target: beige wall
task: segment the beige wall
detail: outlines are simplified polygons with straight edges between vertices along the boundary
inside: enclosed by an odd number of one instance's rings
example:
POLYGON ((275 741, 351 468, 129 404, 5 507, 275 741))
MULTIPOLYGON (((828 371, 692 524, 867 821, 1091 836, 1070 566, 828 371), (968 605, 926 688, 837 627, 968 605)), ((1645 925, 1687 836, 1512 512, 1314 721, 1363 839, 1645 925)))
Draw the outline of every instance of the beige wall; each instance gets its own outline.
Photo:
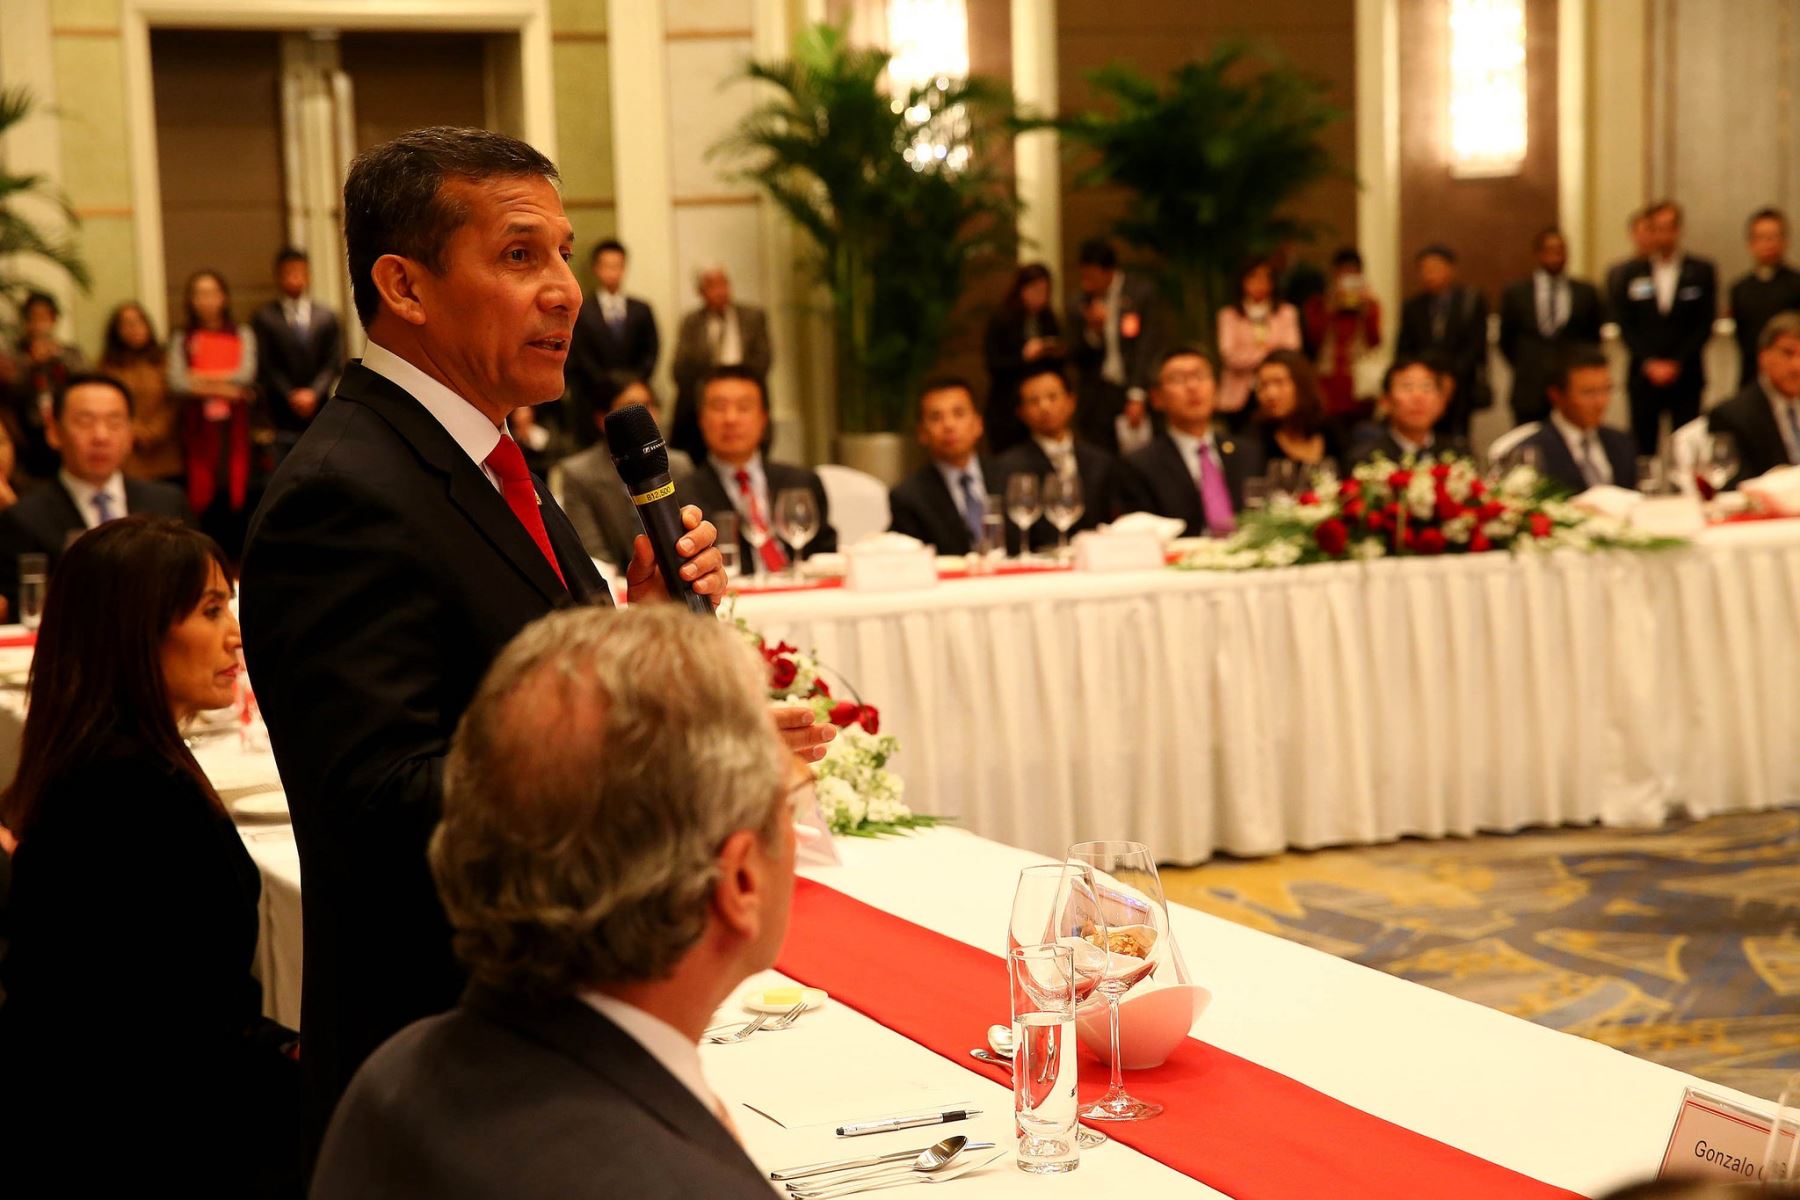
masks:
POLYGON ((616 231, 613 147, 613 120, 609 89, 609 47, 607 39, 606 0, 551 0, 555 108, 558 128, 558 167, 562 175, 565 208, 576 231, 579 259, 585 263, 588 248, 616 231))

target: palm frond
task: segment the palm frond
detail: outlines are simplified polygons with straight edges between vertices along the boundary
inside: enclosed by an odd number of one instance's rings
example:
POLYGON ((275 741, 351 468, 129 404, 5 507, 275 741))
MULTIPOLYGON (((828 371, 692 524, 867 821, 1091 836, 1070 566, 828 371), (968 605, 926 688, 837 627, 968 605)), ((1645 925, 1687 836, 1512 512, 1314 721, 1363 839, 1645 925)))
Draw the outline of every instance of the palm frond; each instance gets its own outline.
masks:
MULTIPOLYGON (((85 292, 91 285, 91 277, 73 235, 46 233, 18 210, 15 203, 25 197, 54 207, 71 227, 80 224, 67 197, 49 186, 42 175, 11 173, 0 163, 0 262, 11 263, 24 259, 39 259, 60 269, 85 292)), ((38 112, 38 106, 27 87, 0 88, 0 136, 38 112)), ((9 269, 0 275, 0 296, 16 303, 36 283, 9 269)))

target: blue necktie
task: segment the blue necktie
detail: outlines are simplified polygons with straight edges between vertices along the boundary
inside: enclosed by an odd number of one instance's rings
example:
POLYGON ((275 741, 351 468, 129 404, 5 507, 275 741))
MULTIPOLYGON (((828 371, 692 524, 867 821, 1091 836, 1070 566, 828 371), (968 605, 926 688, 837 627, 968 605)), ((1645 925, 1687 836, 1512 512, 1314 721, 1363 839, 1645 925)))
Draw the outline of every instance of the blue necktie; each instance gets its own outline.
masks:
POLYGON ((985 511, 985 501, 975 487, 973 474, 965 471, 960 476, 960 484, 963 495, 962 506, 965 522, 969 529, 972 547, 978 548, 981 544, 985 511))
POLYGON ((100 523, 110 522, 116 516, 111 512, 112 497, 104 490, 95 492, 92 502, 98 514, 100 523))

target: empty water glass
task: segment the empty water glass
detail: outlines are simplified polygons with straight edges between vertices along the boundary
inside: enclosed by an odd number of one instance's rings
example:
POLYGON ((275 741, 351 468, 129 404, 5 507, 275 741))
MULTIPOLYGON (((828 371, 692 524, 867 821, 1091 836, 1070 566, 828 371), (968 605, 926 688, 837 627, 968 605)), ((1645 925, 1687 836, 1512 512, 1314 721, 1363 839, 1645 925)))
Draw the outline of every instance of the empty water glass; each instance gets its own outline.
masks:
POLYGON ((1010 952, 1014 1052, 1013 1069, 1018 1167, 1029 1173, 1065 1173, 1078 1167, 1077 1075, 1075 1021, 1075 972, 1072 948, 1054 943, 1020 945, 1010 952))
POLYGON ((1665 461, 1659 456, 1641 456, 1636 459, 1637 477, 1637 490, 1646 497, 1655 497, 1665 495, 1668 489, 1668 473, 1665 461))
POLYGON ((741 571, 738 515, 734 511, 711 514, 706 518, 714 525, 717 532, 716 545, 720 555, 723 569, 728 578, 736 580, 741 571))
POLYGON ((983 534, 978 556, 982 573, 990 573, 996 570, 999 562, 1006 556, 1006 517, 999 497, 989 496, 990 503, 983 515, 983 534))
POLYGON ((35 631, 41 622, 47 590, 48 557, 41 553, 29 553, 18 556, 19 586, 19 622, 25 629, 35 631))

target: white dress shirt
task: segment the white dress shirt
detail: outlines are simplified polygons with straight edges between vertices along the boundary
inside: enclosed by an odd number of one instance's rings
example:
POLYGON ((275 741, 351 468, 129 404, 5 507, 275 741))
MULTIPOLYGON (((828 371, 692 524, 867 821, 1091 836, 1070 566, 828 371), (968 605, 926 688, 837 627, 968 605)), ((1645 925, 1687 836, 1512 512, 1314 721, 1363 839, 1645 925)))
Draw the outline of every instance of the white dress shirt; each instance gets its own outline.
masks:
POLYGON ((751 491, 761 512, 766 528, 773 531, 774 515, 771 508, 767 479, 760 453, 756 453, 741 466, 735 466, 716 459, 709 459, 727 494, 747 528, 752 522, 751 510, 741 493, 736 476, 740 469, 747 472, 751 491))
POLYGON ((1572 456, 1590 486, 1614 483, 1614 476, 1610 462, 1597 430, 1583 430, 1572 423, 1560 411, 1552 410, 1550 422, 1567 445, 1572 456))
POLYGON ((1800 397, 1783 397, 1765 373, 1759 377, 1760 385, 1769 402, 1786 451, 1787 459, 1790 464, 1800 464, 1800 434, 1796 433, 1795 421, 1800 418, 1800 397))
POLYGON ((1534 290, 1540 334, 1548 338, 1566 324, 1570 314, 1569 287, 1566 276, 1560 274, 1553 276, 1541 269, 1534 272, 1534 290))
POLYGON ((1059 442, 1033 435, 1032 439, 1047 457, 1058 474, 1069 475, 1078 474, 1078 464, 1075 448, 1075 440, 1072 434, 1067 434, 1059 442))
POLYGON ((92 529, 102 523, 100 512, 94 501, 97 494, 107 495, 110 517, 114 519, 128 515, 124 478, 121 472, 114 472, 111 477, 98 487, 79 479, 64 469, 59 472, 59 481, 74 500, 87 528, 92 529))
POLYGON ((1210 432, 1203 437, 1197 437, 1170 427, 1167 431, 1180 452, 1189 473, 1198 488, 1201 478, 1200 454, 1204 451, 1211 454, 1214 466, 1222 470, 1223 464, 1217 450, 1214 437, 1210 432))
POLYGON ((722 1105, 705 1080, 696 1044, 681 1032, 655 1016, 618 999, 596 991, 582 990, 577 992, 579 999, 618 1027, 636 1042, 696 1097, 711 1113, 720 1114, 722 1105))
POLYGON ((407 392, 431 414, 490 481, 497 491, 502 491, 500 479, 485 463, 499 442, 502 432, 475 406, 413 364, 373 341, 368 341, 362 360, 363 366, 387 379, 407 392))
POLYGON ((741 365, 743 360, 742 342, 736 306, 730 304, 722 314, 709 311, 706 318, 709 340, 713 350, 713 362, 715 366, 741 365))
POLYGON ((1123 270, 1115 270, 1105 295, 1107 314, 1104 330, 1105 355, 1100 373, 1104 380, 1117 386, 1125 386, 1126 374, 1122 354, 1120 323, 1121 317, 1120 306, 1124 282, 1123 270))
POLYGON ((1650 260, 1652 278, 1659 312, 1666 314, 1671 310, 1676 296, 1683 259, 1679 254, 1666 259, 1654 258, 1650 260))
POLYGON ((297 298, 282 297, 281 302, 284 317, 290 326, 303 331, 309 329, 312 315, 312 304, 309 297, 303 295, 297 298))
POLYGON ((957 467, 934 459, 934 465, 940 474, 959 512, 963 511, 964 497, 961 480, 965 474, 972 477, 977 500, 985 508, 988 491, 978 455, 972 453, 966 465, 957 467))
POLYGON ((1432 449, 1435 443, 1435 438, 1429 435, 1422 441, 1416 443, 1407 438, 1389 426, 1388 431, 1403 455, 1412 455, 1416 457, 1432 449))
POLYGON ((625 295, 621 292, 609 292, 603 289, 596 289, 595 296, 602 319, 606 323, 624 322, 628 308, 625 295))

